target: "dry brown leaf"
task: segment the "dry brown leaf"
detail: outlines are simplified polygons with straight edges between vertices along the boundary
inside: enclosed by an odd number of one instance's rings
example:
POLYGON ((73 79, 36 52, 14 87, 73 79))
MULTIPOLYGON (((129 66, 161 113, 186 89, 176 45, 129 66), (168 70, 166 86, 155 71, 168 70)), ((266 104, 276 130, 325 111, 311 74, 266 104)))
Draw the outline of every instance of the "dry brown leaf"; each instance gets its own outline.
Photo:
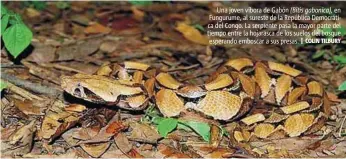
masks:
POLYGON ((111 29, 102 25, 98 23, 94 23, 96 24, 93 24, 89 26, 86 29, 85 27, 84 33, 89 34, 96 34, 101 33, 106 34, 112 31, 111 30, 111 29))
POLYGON ((115 143, 120 150, 125 154, 127 154, 131 151, 132 147, 132 145, 127 138, 123 133, 118 133, 120 134, 117 134, 114 138, 115 143))
POLYGON ((156 130, 148 125, 143 123, 139 123, 135 122, 136 123, 130 123, 130 126, 132 130, 130 135, 129 138, 131 140, 148 143, 155 144, 161 137, 156 130))
POLYGON ((133 18, 140 22, 142 22, 145 15, 145 12, 144 12, 140 10, 134 5, 132 5, 131 8, 133 14, 133 18))
POLYGON ((330 101, 340 103, 341 101, 342 100, 338 98, 338 96, 333 93, 329 92, 326 92, 327 96, 330 100, 330 101))
POLYGON ((234 59, 230 60, 225 63, 226 66, 229 66, 237 70, 237 71, 241 71, 243 68, 253 66, 253 62, 250 59, 246 58, 237 58, 239 59, 234 59))
POLYGON ((208 37, 203 35, 195 28, 183 22, 179 22, 177 25, 176 30, 177 30, 181 33, 182 33, 185 38, 195 43, 203 45, 209 45, 209 41, 208 37))
POLYGON ((47 112, 42 122, 41 131, 43 135, 43 138, 48 140, 52 140, 76 124, 79 119, 78 114, 70 112, 65 111, 64 109, 65 105, 60 101, 55 101, 52 106, 51 110, 47 112))
POLYGON ((115 135, 119 133, 122 130, 128 127, 126 126, 128 125, 123 125, 125 124, 121 121, 115 121, 113 122, 109 122, 106 127, 106 133, 115 135))
POLYGON ((33 145, 34 137, 36 130, 36 120, 32 120, 28 125, 24 125, 12 132, 9 137, 4 140, 1 141, 1 157, 4 158, 4 157, 13 158, 14 156, 23 155, 29 153, 31 150, 33 145))
MULTIPOLYGON (((89 140, 94 137, 98 134, 101 128, 99 127, 95 128, 97 127, 89 127, 87 128, 80 128, 74 131, 72 135, 72 138, 83 140, 89 140)), ((66 139, 64 140, 68 140, 70 139, 66 139)), ((75 142, 74 144, 76 144, 75 142)))
POLYGON ((99 157, 107 150, 110 145, 110 143, 108 142, 104 143, 98 143, 86 144, 82 144, 80 145, 82 149, 90 155, 90 156, 95 157, 99 157))
POLYGON ((36 106, 37 105, 34 105, 33 101, 27 100, 21 101, 23 100, 14 99, 14 103, 17 108, 25 114, 28 115, 43 115, 44 112, 43 112, 45 108, 41 108, 36 106))
POLYGON ((125 68, 128 69, 135 69, 143 71, 146 71, 150 66, 146 64, 138 62, 129 61, 125 61, 127 62, 124 62, 125 68))

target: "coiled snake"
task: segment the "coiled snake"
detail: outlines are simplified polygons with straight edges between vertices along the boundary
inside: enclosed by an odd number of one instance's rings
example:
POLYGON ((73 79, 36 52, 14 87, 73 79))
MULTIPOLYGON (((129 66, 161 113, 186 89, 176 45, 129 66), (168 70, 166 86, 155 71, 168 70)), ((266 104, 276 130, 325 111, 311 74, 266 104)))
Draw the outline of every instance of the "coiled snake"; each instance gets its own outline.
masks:
POLYGON ((286 65, 269 61, 257 61, 246 58, 230 59, 214 72, 204 84, 198 85, 193 85, 185 82, 181 82, 168 73, 159 71, 146 64, 128 61, 121 64, 111 64, 103 66, 98 70, 97 75, 92 75, 78 74, 71 76, 62 76, 62 88, 68 93, 76 97, 95 103, 101 103, 112 104, 125 109, 132 110, 144 110, 150 101, 156 104, 161 113, 166 117, 171 117, 178 116, 183 111, 187 109, 199 112, 207 117, 223 121, 238 121, 246 126, 254 126, 250 129, 258 138, 265 138, 280 131, 291 137, 313 133, 321 129, 331 113, 330 108, 330 102, 321 84, 305 75, 299 70, 286 65), (255 108, 261 103, 263 110, 255 108))

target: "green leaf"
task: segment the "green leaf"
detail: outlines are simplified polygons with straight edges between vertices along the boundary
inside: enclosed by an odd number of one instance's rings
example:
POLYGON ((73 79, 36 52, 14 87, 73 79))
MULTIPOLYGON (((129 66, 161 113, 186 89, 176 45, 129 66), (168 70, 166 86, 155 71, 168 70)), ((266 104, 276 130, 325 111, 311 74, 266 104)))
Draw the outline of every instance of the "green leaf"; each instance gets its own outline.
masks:
POLYGON ((206 123, 201 122, 189 121, 184 122, 186 121, 182 122, 181 123, 186 125, 193 129, 196 133, 200 135, 204 140, 209 142, 210 138, 210 125, 206 123))
POLYGON ((155 124, 160 124, 160 122, 162 122, 165 118, 157 116, 156 117, 152 117, 151 121, 155 124))
POLYGON ((24 49, 28 47, 28 46, 31 42, 33 35, 29 28, 24 24, 22 23, 17 23, 6 29, 3 35, 3 39, 5 46, 11 55, 12 55, 16 58, 24 49))
POLYGON ((131 5, 142 6, 151 5, 152 3, 152 1, 143 1, 129 0, 129 3, 133 4, 131 5))
POLYGON ((342 36, 346 35, 346 28, 342 26, 341 25, 338 29, 337 27, 337 31, 341 33, 341 37, 342 36))
POLYGON ((205 31, 204 27, 199 24, 196 24, 192 26, 199 30, 203 32, 205 32, 205 31))
POLYGON ((11 13, 10 12, 11 15, 9 16, 12 16, 9 21, 10 24, 13 25, 20 23, 23 23, 21 16, 19 14, 11 13))
POLYGON ((0 86, 1 90, 0 91, 1 91, 6 88, 7 88, 7 83, 2 80, 0 80, 0 86))
POLYGON ((45 1, 32 1, 31 3, 33 4, 34 8, 40 10, 44 10, 46 7, 47 6, 45 1))
POLYGON ((1 5, 1 17, 4 15, 8 14, 8 10, 7 9, 2 3, 2 1, 0 5, 1 5))
POLYGON ((341 64, 346 64, 346 56, 339 55, 335 55, 334 57, 333 55, 333 59, 337 62, 341 64))
POLYGON ((179 124, 178 122, 177 129, 181 129, 187 131, 193 131, 190 127, 180 123, 179 124))
POLYGON ((312 57, 314 59, 316 59, 321 57, 326 53, 324 52, 326 51, 320 50, 316 52, 315 53, 312 57))
POLYGON ((9 20, 9 18, 10 16, 6 14, 7 15, 4 15, 1 19, 1 34, 2 36, 8 24, 9 20))
POLYGON ((70 2, 63 1, 60 1, 56 2, 56 7, 60 9, 66 9, 70 7, 70 2))
POLYGON ((341 91, 345 91, 346 89, 346 81, 345 81, 339 86, 338 90, 341 91))
POLYGON ((167 118, 163 120, 158 124, 158 131, 161 136, 166 137, 168 133, 172 131, 177 127, 178 121, 175 119, 171 118, 167 118))

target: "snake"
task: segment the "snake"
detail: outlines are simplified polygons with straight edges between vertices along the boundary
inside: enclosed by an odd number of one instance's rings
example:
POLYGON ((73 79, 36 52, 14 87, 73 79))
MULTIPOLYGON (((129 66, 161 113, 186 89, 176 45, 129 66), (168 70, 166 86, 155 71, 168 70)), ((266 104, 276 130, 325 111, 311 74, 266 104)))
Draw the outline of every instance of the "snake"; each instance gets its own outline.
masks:
MULTIPOLYGON (((133 61, 125 61, 121 63, 115 63, 104 65, 93 75, 79 74, 61 77, 61 87, 68 93, 75 97, 83 99, 93 103, 112 105, 132 111, 138 111, 146 109, 150 103, 154 103, 163 117, 177 117, 184 111, 195 111, 210 119, 228 123, 237 122, 246 127, 247 132, 251 132, 256 138, 267 138, 279 133, 291 137, 311 134, 321 130, 331 113, 331 103, 321 83, 311 78, 300 70, 284 64, 271 61, 255 60, 248 58, 237 58, 228 60, 221 65, 201 84, 194 84, 180 80, 172 74, 160 70, 147 64, 133 61)), ((243 140, 245 131, 238 131, 233 135, 239 140, 243 140)))

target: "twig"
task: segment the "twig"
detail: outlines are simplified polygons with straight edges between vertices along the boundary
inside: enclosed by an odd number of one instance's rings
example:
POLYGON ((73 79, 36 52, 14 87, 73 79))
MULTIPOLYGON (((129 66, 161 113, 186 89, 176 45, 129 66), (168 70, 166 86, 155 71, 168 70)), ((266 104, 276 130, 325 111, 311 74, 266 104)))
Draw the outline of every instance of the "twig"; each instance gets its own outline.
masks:
MULTIPOLYGON (((44 99, 31 93, 19 87, 18 87, 11 83, 7 81, 3 81, 5 82, 6 82, 8 86, 6 87, 13 92, 18 94, 27 99, 31 100, 35 99, 39 100, 43 100, 44 99)), ((0 80, 2 81, 4 80, 0 80)))
POLYGON ((1 63, 1 68, 26 68, 22 65, 16 65, 12 63, 1 63))
POLYGON ((66 71, 74 72, 79 73, 87 74, 89 73, 79 70, 66 66, 60 65, 61 64, 46 63, 41 63, 43 64, 39 64, 44 67, 49 67, 58 69, 66 71))
POLYGON ((34 75, 41 78, 41 79, 45 79, 58 85, 60 85, 59 74, 56 73, 52 71, 47 69, 40 66, 38 66, 29 62, 25 60, 23 60, 21 61, 23 65, 29 68, 29 72, 34 75))
POLYGON ((3 79, 10 82, 15 85, 19 87, 21 87, 36 93, 43 94, 50 96, 55 97, 59 95, 62 95, 63 91, 56 88, 47 86, 44 86, 38 83, 33 83, 26 80, 20 79, 12 75, 8 74, 4 72, 1 72, 1 79, 3 79))

